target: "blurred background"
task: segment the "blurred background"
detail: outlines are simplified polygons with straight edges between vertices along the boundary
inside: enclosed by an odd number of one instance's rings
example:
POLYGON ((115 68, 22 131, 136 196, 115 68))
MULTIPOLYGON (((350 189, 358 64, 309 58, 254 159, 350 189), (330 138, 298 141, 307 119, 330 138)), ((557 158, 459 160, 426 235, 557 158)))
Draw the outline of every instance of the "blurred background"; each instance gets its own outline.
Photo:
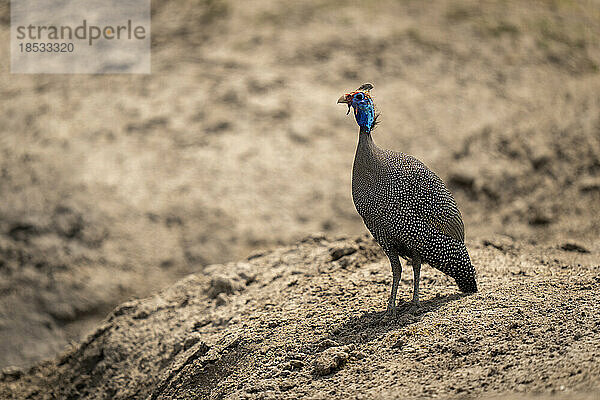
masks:
POLYGON ((600 220, 600 2, 560 0, 491 1, 309 1, 155 0, 152 6, 152 75, 9 75, 10 12, 7 0, 0 3, 0 73, 0 366, 25 365, 52 356, 95 326, 115 305, 131 297, 144 296, 210 264, 226 262, 321 231, 332 236, 355 236, 366 231, 352 204, 350 189, 351 171, 358 127, 336 99, 366 81, 374 82, 374 99, 383 117, 373 137, 380 146, 406 152, 422 160, 448 183, 460 206, 466 226, 467 245, 499 234, 534 243, 573 243, 589 248, 599 248, 600 220))

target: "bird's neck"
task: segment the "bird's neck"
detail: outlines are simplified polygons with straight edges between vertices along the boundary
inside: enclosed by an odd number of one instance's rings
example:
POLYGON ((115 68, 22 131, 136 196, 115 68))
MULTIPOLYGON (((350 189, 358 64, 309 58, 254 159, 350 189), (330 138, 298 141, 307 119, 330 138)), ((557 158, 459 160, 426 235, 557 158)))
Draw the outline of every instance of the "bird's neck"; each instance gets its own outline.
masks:
POLYGON ((377 161, 376 155, 379 149, 374 142, 371 133, 365 131, 361 129, 359 135, 358 145, 357 146, 354 163, 356 168, 369 170, 372 169, 377 161))
POLYGON ((357 154, 360 152, 366 155, 374 155, 374 151, 378 148, 377 147, 372 138, 371 132, 369 132, 361 128, 359 132, 359 138, 357 150, 357 154))

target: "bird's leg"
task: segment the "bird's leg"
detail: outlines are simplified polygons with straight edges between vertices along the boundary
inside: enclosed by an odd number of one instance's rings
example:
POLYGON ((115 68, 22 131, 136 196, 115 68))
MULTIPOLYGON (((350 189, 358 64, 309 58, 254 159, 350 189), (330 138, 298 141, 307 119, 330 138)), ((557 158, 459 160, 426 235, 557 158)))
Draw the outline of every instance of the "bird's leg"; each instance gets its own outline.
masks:
POLYGON ((412 256, 411 262, 413 269, 414 276, 412 304, 416 307, 419 303, 419 286, 420 280, 421 260, 420 255, 416 254, 412 256))
POLYGON ((399 282, 401 277, 402 269, 401 263, 400 263, 397 252, 391 251, 386 253, 390 261, 393 277, 391 292, 388 303, 386 314, 390 315, 394 315, 397 309, 396 306, 396 298, 399 282))

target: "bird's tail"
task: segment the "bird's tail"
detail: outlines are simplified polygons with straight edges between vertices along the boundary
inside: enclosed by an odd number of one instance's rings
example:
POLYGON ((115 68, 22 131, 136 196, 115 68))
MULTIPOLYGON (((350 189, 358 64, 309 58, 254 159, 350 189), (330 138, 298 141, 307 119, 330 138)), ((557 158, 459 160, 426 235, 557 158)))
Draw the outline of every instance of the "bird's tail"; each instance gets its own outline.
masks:
POLYGON ((437 268, 454 279, 460 290, 464 293, 474 293, 478 291, 477 287, 475 270, 469 259, 465 260, 463 258, 459 263, 455 262, 437 267, 437 268))
POLYGON ((475 269, 471 262, 469 255, 464 244, 461 245, 454 257, 450 257, 451 263, 447 266, 443 272, 454 278, 460 290, 465 293, 473 293, 477 292, 476 274, 475 269))
POLYGON ((456 282, 460 290, 465 293, 474 293, 478 291, 477 286, 475 269, 470 260, 468 252, 464 244, 452 238, 445 238, 446 245, 442 255, 436 252, 435 255, 428 260, 431 265, 453 278, 456 282))
POLYGON ((465 293, 476 293, 478 290, 476 281, 475 277, 474 268, 471 266, 473 273, 468 275, 469 276, 459 278, 455 277, 454 278, 460 290, 465 293))

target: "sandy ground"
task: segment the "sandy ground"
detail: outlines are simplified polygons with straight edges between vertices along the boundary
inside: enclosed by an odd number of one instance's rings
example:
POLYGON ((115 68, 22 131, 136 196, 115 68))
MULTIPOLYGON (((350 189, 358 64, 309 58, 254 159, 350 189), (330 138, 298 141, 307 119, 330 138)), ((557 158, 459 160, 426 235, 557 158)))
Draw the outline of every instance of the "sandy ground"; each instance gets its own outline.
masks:
MULTIPOLYGON (((569 319, 594 292, 597 282, 586 292, 543 269, 535 254, 580 254, 559 249, 586 250, 586 262, 565 261, 565 273, 591 278, 598 263, 600 224, 600 5, 595 1, 476 2, 472 1, 436 1, 426 6, 416 1, 314 1, 292 4, 286 1, 153 1, 153 72, 150 76, 84 75, 9 75, 8 45, 1 48, 0 112, 0 367, 28 368, 39 360, 61 358, 68 344, 82 341, 122 301, 149 296, 192 273, 204 283, 212 264, 243 259, 253 252, 289 244, 318 231, 330 237, 360 235, 366 231, 351 202, 350 173, 357 133, 356 124, 335 101, 342 94, 368 80, 376 84, 373 93, 383 121, 374 136, 378 145, 416 155, 447 181, 463 213, 469 248, 496 266, 514 260, 502 252, 515 248, 513 257, 535 260, 514 275, 491 266, 488 291, 476 296, 429 303, 422 314, 459 324, 464 315, 473 324, 477 310, 492 310, 495 302, 517 306, 539 324, 551 326, 554 317, 541 313, 540 304, 526 305, 520 299, 544 294, 557 314, 569 319), (540 293, 519 289, 524 278, 536 280, 540 293), (478 250, 487 239, 499 246, 491 245, 478 250), (472 308, 454 308, 465 302, 472 308)), ((362 325, 370 341, 415 325, 404 322, 376 323, 374 315, 382 303, 361 306, 350 301, 347 314, 331 313, 332 321, 358 335, 362 325)), ((595 382, 592 374, 561 377, 549 371, 573 372, 540 361, 540 373, 523 388, 546 392, 561 388, 583 391, 595 382)), ((84 361, 78 357, 53 369, 53 360, 36 365, 41 372, 7 372, 2 390, 37 375, 49 394, 66 364, 84 361)), ((419 354, 394 350, 376 359, 394 369, 415 375, 419 354), (394 364, 390 357, 397 352, 404 355, 394 364)), ((457 368, 447 371, 435 393, 451 397, 450 374, 463 386, 470 374, 457 368)), ((427 393, 400 388, 390 372, 380 374, 378 390, 396 389, 408 396, 427 393)), ((467 388, 467 393, 514 391, 520 388, 490 377, 487 388, 467 388)), ((476 353, 443 357, 479 357, 482 348, 510 334, 490 327, 476 353)), ((0 41, 9 43, 9 8, 7 2, 0 3, 0 41)), ((299 335, 314 344, 323 336, 314 326, 299 335)), ((322 394, 318 378, 296 386, 322 394)), ((530 333, 519 325, 510 332, 523 343, 530 333)), ((335 376, 357 383, 364 381, 345 369, 335 376)), ((455 294, 452 284, 441 280, 433 288, 455 294)), ((358 342, 343 335, 330 339, 343 346, 358 342)), ((283 305, 277 291, 263 304, 283 305)), ((248 307, 246 323, 262 318, 248 307)), ((437 333, 426 340, 449 346, 437 333)), ((98 385, 85 381, 80 386, 92 393, 98 385)), ((448 363, 442 356, 425 373, 448 363)), ((219 335, 202 338, 213 349, 219 335)), ((345 271, 334 270, 327 279, 341 279, 345 271)), ((381 280, 389 279, 387 267, 380 263, 381 280)), ((548 344, 540 333, 531 345, 548 344)), ((376 299, 381 300, 386 285, 380 284, 376 299)), ((292 261, 283 266, 289 274, 295 267, 292 261)), ((174 369, 166 360, 160 371, 174 369)), ((522 354, 514 348, 504 358, 522 354)), ((170 343, 186 339, 184 331, 170 343)), ((510 324, 522 322, 511 313, 510 324)), ((139 392, 150 393, 159 389, 147 387, 139 392)), ((365 396, 380 395, 365 388, 365 396)), ((227 385, 226 394, 238 393, 227 385)))
MULTIPOLYGON (((278 399, 283 398, 470 398, 507 393, 561 394, 583 393, 581 398, 596 399, 600 393, 600 317, 598 313, 599 277, 598 253, 582 253, 549 247, 524 245, 503 237, 468 243, 478 274, 480 292, 472 296, 459 295, 451 279, 431 268, 424 268, 422 279, 422 303, 416 310, 405 304, 396 318, 383 317, 391 280, 387 260, 367 236, 345 240, 332 240, 314 235, 295 245, 252 256, 247 261, 212 266, 145 300, 130 301, 116 308, 89 337, 54 361, 40 364, 28 370, 6 370, 0 384, 1 398, 173 399, 186 398, 278 399)), ((412 271, 406 267, 400 291, 403 300, 409 300, 412 271)))

